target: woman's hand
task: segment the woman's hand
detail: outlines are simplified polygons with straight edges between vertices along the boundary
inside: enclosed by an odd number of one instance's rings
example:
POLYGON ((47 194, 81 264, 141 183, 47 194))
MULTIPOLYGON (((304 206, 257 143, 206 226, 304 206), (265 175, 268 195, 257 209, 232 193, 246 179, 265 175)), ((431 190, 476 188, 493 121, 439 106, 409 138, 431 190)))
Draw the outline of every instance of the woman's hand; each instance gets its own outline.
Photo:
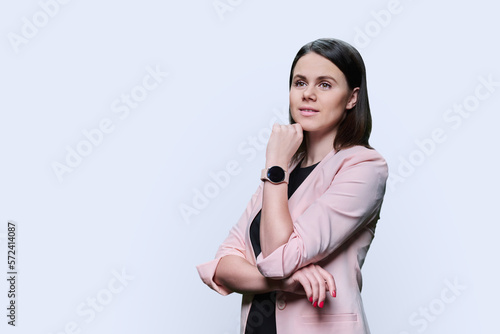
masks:
POLYGON ((280 166, 286 170, 292 157, 299 147, 303 138, 303 134, 302 127, 297 123, 286 125, 282 125, 275 123, 273 126, 271 135, 267 145, 266 154, 266 167, 270 167, 275 165, 280 166))
POLYGON ((318 306, 322 308, 324 304, 324 300, 326 299, 326 291, 329 291, 332 297, 336 297, 336 285, 333 276, 328 271, 317 265, 311 264, 298 270, 289 277, 283 280, 282 283, 281 290, 297 294, 305 294, 314 307, 318 306))

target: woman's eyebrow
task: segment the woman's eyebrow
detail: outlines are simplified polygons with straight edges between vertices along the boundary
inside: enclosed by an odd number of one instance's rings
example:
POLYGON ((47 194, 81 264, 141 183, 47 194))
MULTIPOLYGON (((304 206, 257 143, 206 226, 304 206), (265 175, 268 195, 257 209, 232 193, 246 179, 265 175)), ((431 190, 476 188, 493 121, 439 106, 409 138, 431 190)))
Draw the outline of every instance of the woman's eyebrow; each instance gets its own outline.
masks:
POLYGON ((319 79, 317 80, 331 80, 335 82, 336 84, 337 82, 333 77, 329 76, 321 76, 317 78, 319 79))
POLYGON ((305 80, 306 78, 306 77, 300 74, 297 74, 292 78, 297 79, 297 78, 300 79, 305 80))
MULTIPOLYGON (((321 76, 317 77, 318 82, 319 81, 324 80, 331 80, 336 83, 338 82, 333 78, 333 77, 325 75, 326 76, 321 76)), ((298 74, 297 74, 292 78, 297 79, 305 80, 307 79, 304 75, 298 74)))

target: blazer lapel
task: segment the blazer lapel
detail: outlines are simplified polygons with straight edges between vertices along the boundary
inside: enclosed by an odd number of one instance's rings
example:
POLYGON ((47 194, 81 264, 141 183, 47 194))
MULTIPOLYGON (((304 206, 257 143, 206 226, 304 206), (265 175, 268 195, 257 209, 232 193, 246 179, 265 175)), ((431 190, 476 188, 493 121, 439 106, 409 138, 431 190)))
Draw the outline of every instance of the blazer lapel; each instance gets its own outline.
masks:
MULTIPOLYGON (((326 179, 329 178, 329 173, 323 170, 325 163, 333 157, 338 152, 333 149, 324 157, 292 195, 288 200, 289 209, 292 220, 294 220, 304 212, 329 186, 329 181, 326 179)), ((263 188, 262 188, 258 195, 256 204, 250 216, 250 219, 248 223, 248 231, 252 221, 262 208, 263 188)), ((246 232, 246 244, 249 245, 247 253, 247 258, 255 265, 256 261, 252 244, 251 243, 249 231, 246 232)), ((298 165, 300 161, 291 165, 288 169, 289 175, 298 165)))
POLYGON ((328 180, 330 172, 323 169, 328 160, 332 159, 337 152, 338 151, 332 150, 326 155, 307 177, 292 195, 289 200, 289 209, 292 220, 294 220, 304 212, 329 186, 331 180, 328 180))

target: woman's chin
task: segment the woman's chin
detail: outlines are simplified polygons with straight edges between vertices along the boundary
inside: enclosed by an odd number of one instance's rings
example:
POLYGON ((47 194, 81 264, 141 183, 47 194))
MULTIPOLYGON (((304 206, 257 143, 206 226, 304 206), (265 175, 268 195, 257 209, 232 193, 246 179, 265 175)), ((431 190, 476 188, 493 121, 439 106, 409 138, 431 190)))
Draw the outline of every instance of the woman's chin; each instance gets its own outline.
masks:
POLYGON ((321 127, 317 120, 314 120, 302 117, 298 117, 296 118, 295 119, 296 123, 301 125, 303 131, 310 132, 314 132, 322 129, 321 128, 321 127))
POLYGON ((309 132, 313 132, 317 130, 317 126, 315 126, 309 123, 310 122, 298 121, 300 122, 296 122, 301 125, 303 131, 309 132))

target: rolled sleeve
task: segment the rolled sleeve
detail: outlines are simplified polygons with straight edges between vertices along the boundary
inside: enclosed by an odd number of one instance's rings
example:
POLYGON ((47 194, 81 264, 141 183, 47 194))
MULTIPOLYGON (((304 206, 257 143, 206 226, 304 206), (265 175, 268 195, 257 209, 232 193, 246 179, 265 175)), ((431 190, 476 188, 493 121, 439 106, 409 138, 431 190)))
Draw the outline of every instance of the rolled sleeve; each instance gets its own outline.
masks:
POLYGON ((378 218, 383 199, 388 172, 387 164, 381 155, 372 149, 365 153, 349 157, 335 175, 328 189, 319 197, 299 216, 293 222, 293 231, 286 243, 275 250, 265 258, 260 254, 257 258, 257 267, 264 276, 276 279, 281 279, 289 276, 297 270, 311 263, 316 263, 331 254, 348 240, 352 236, 361 229, 378 218))
POLYGON ((224 286, 218 284, 214 281, 214 277, 216 270, 221 258, 228 255, 235 255, 246 259, 246 253, 245 234, 250 216, 257 202, 258 195, 263 190, 263 184, 261 181, 257 190, 253 195, 241 217, 235 225, 231 229, 228 236, 219 247, 214 259, 210 261, 197 266, 198 273, 203 282, 215 291, 223 295, 227 295, 233 292, 233 291, 224 286))
POLYGON ((217 267, 222 257, 220 257, 200 265, 196 266, 199 275, 203 282, 215 291, 224 296, 233 292, 222 285, 218 285, 214 280, 214 275, 217 267))

